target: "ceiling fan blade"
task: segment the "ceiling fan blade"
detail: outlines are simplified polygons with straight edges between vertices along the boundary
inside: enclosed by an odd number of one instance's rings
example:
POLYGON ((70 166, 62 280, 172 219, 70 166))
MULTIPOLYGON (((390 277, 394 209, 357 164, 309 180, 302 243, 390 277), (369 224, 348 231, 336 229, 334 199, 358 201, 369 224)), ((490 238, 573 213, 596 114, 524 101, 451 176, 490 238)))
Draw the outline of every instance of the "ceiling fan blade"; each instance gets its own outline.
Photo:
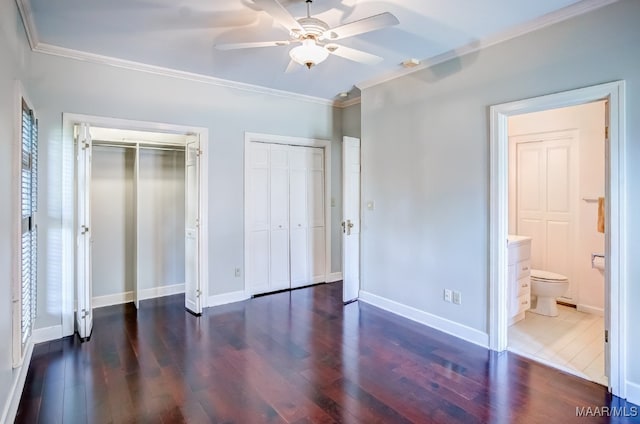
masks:
POLYGON ((214 46, 216 49, 225 51, 229 50, 244 49, 250 48, 273 47, 289 45, 291 43, 288 41, 271 41, 267 42, 257 42, 235 43, 219 44, 214 46))
POLYGON ((329 44, 324 47, 332 54, 352 61, 372 65, 374 65, 381 62, 384 58, 363 51, 335 44, 329 44))
POLYGON ((304 29, 300 24, 282 5, 278 0, 254 0, 254 3, 264 11, 270 15, 278 23, 291 32, 295 32, 304 33, 304 29))
POLYGON ((293 60, 290 60, 290 61, 285 71, 285 73, 292 73, 297 71, 301 69, 302 66, 293 60))
POLYGON ((345 38, 364 33, 369 32, 399 24, 399 20, 392 14, 388 12, 376 15, 349 23, 325 31, 322 35, 322 39, 336 40, 345 38))

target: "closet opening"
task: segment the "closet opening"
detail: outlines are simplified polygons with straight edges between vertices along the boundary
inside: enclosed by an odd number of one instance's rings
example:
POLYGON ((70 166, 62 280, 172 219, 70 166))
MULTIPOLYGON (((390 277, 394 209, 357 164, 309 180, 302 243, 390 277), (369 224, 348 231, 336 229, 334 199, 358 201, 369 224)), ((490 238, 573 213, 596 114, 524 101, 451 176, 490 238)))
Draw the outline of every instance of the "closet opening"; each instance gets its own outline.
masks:
POLYGON ((75 261, 76 267, 74 296, 77 308, 72 324, 82 340, 88 340, 92 332, 94 308, 132 302, 139 309, 141 300, 185 293, 185 309, 196 315, 200 315, 206 302, 202 255, 208 242, 203 227, 202 181, 206 171, 201 164, 203 153, 201 138, 206 139, 206 132, 195 132, 179 127, 178 131, 147 131, 109 127, 107 118, 98 123, 75 122, 73 126, 75 154, 75 236, 76 240, 75 261))

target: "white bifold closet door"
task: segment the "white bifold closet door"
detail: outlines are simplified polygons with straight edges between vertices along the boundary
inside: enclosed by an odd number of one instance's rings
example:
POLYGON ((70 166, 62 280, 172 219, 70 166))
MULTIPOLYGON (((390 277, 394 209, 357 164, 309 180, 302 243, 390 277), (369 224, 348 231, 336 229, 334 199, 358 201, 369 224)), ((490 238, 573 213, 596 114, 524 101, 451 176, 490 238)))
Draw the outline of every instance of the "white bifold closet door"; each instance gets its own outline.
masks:
POLYGON ((251 293, 255 294, 302 286, 325 281, 324 149, 261 143, 250 143, 248 151, 247 190, 247 285, 251 293))
POLYGON ((289 157, 288 146, 270 145, 270 174, 269 178, 270 190, 269 208, 270 212, 270 237, 269 248, 270 258, 269 263, 270 267, 269 274, 269 292, 290 288, 289 249, 289 239, 290 235, 289 224, 289 157))

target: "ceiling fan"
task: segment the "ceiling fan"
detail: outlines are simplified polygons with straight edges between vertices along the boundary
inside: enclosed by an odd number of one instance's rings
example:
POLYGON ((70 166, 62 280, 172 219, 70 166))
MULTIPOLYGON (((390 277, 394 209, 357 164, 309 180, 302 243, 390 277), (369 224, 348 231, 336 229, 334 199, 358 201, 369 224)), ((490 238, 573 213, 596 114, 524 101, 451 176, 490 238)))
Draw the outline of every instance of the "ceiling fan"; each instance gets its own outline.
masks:
POLYGON ((256 5, 271 16, 278 23, 289 31, 290 40, 222 44, 214 46, 219 50, 229 50, 290 45, 296 43, 301 43, 301 45, 294 47, 289 53, 292 60, 287 68, 287 72, 291 71, 296 64, 305 65, 309 69, 325 60, 331 54, 353 61, 366 64, 376 64, 383 60, 381 57, 359 50, 332 43, 334 41, 399 24, 398 20, 393 14, 386 12, 332 28, 326 22, 310 16, 310 6, 313 0, 306 0, 307 6, 307 16, 296 20, 278 0, 253 0, 256 5))

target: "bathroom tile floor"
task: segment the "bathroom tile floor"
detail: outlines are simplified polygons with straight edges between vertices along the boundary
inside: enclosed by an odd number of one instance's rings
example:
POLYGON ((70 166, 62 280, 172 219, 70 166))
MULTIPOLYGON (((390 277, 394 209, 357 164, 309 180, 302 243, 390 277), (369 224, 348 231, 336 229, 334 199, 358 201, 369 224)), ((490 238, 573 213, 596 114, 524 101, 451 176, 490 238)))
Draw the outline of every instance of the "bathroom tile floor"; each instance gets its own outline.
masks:
POLYGON ((527 311, 524 319, 509 327, 508 336, 508 347, 510 351, 553 365, 579 376, 606 386, 608 381, 604 373, 604 320, 602 316, 580 312, 574 308, 558 305, 559 313, 558 317, 549 317, 540 315, 527 311))

